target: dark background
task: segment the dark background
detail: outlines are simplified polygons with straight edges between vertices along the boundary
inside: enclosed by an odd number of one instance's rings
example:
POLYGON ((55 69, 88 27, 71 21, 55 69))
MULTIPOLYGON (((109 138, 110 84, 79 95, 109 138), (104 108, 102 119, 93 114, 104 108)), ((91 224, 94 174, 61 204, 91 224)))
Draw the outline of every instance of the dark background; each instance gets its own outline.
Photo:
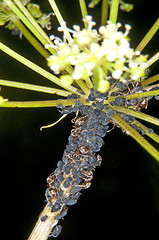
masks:
MULTIPOLYGON (((158 232, 159 216, 159 166, 157 162, 131 138, 121 133, 120 129, 115 129, 104 138, 105 144, 100 153, 103 158, 102 166, 95 171, 91 187, 87 190, 83 191, 78 203, 70 208, 67 215, 62 223, 63 229, 59 239, 74 239, 78 237, 84 239, 96 237, 103 237, 110 240, 134 240, 143 238, 155 239, 158 232)), ((4 240, 8 238, 21 239, 27 239, 37 219, 45 204, 45 199, 44 195, 46 187, 46 179, 50 173, 54 171, 57 161, 61 159, 71 128, 70 120, 75 116, 69 116, 54 127, 40 132, 40 127, 55 121, 61 116, 55 108, 27 109, 6 109, 0 108, 0 145, 1 167, 1 201, 2 214, 1 217, 8 230, 5 234, 4 240)), ((120 12, 118 20, 124 24, 129 23, 132 27, 130 34, 133 47, 137 45, 147 32, 156 20, 158 16, 158 9, 156 5, 156 1, 134 0, 134 9, 131 13, 120 12)), ((3 53, 0 52, 0 75, 2 79, 7 79, 44 85, 53 86, 51 83, 3 53)), ((34 62, 47 69, 46 62, 33 48, 25 39, 21 40, 16 36, 12 36, 8 30, 1 27, 0 32, 1 41, 16 51, 34 62)), ((81 24, 78 5, 78 1, 72 0, 58 0, 57 2, 70 28, 74 24, 81 24)), ((1 95, 12 100, 43 100, 52 99, 52 96, 44 94, 2 87, 1 95)), ((156 34, 143 52, 151 56, 157 52, 158 48, 158 40, 159 34, 156 34)), ((157 101, 152 100, 150 104, 147 112, 159 118, 158 109, 159 105, 157 101)), ((33 2, 40 3, 42 11, 49 13, 50 9, 47 0, 33 2)), ((93 15, 94 19, 99 19, 100 4, 93 13, 92 9, 89 13, 93 15)), ((151 69, 150 76, 158 73, 157 62, 151 69)), ((57 23, 54 17, 52 18, 53 26, 51 33, 56 33, 57 23)), ((157 133, 157 127, 153 127, 157 133)), ((97 20, 97 27, 100 23, 97 20)))

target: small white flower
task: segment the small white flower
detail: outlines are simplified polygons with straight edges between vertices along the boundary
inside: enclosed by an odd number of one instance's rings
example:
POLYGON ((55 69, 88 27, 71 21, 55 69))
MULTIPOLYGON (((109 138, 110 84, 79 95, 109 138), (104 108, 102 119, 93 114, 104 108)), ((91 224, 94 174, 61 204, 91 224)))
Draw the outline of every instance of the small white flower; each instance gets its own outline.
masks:
POLYGON ((121 76, 123 72, 121 71, 123 70, 116 70, 112 72, 112 77, 115 79, 119 79, 121 76))

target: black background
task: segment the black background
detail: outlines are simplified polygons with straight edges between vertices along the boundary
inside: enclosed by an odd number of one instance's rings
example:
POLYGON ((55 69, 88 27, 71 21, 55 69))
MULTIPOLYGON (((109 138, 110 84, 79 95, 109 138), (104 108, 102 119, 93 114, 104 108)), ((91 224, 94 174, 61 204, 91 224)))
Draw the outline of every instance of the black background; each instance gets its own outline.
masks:
MULTIPOLYGON (((103 158, 102 166, 95 171, 91 187, 83 193, 76 205, 70 208, 67 215, 62 223, 63 229, 59 239, 74 239, 78 237, 84 239, 95 237, 103 237, 110 240, 131 240, 148 238, 153 240, 158 232, 159 216, 159 166, 157 162, 131 138, 121 133, 120 129, 116 129, 105 136, 105 144, 100 153, 103 158)), ((27 239, 38 217, 44 206, 46 183, 46 179, 49 174, 54 171, 57 161, 61 159, 71 128, 70 120, 75 116, 69 116, 54 127, 40 132, 40 127, 50 123, 56 121, 60 115, 57 110, 53 108, 29 109, 6 109, 0 108, 0 145, 1 167, 1 197, 2 219, 8 230, 5 234, 4 239, 27 239)), ((131 13, 120 12, 118 20, 123 24, 128 23, 133 27, 130 33, 133 48, 138 44, 156 20, 158 16, 158 9, 155 5, 157 1, 134 0, 134 9, 131 13)), ((7 79, 50 86, 54 85, 38 75, 21 64, 12 59, 8 56, 0 52, 0 75, 2 79, 7 79)), ((34 62, 47 69, 46 61, 33 48, 23 37, 22 41, 16 36, 12 36, 8 30, 0 27, 0 40, 16 51, 34 62)), ((74 24, 81 24, 78 1, 58 0, 57 3, 70 28, 74 24)), ((54 97, 44 94, 2 87, 1 91, 1 95, 12 100, 42 100, 53 99, 54 97)), ((148 45, 143 52, 151 56, 157 52, 159 35, 158 32, 148 45)), ((158 110, 159 104, 152 99, 147 112, 159 118, 158 110)), ((50 8, 47 0, 34 1, 40 4, 43 12, 50 12, 50 8)), ((92 9, 88 12, 93 15, 94 20, 99 19, 100 4, 93 13, 92 9)), ((57 22, 54 17, 52 18, 53 26, 51 33, 58 34, 56 30, 57 26, 57 22)), ((158 73, 157 62, 151 69, 150 76, 158 73)), ((96 21, 98 27, 100 23, 96 21)), ((157 127, 154 128, 157 133, 157 127)), ((153 127, 151 124, 146 125, 153 127)))

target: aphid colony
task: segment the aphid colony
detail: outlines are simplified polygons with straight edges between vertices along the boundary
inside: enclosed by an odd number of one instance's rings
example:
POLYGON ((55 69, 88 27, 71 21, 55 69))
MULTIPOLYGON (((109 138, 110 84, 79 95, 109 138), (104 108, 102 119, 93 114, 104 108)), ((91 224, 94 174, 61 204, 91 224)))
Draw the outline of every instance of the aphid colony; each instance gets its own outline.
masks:
MULTIPOLYGON (((69 206, 76 204, 81 194, 80 192, 82 189, 86 189, 91 186, 91 181, 93 177, 93 172, 97 166, 101 166, 102 157, 97 153, 100 149, 104 143, 102 138, 106 135, 110 118, 102 110, 104 107, 100 97, 99 102, 97 96, 94 102, 94 107, 81 105, 81 104, 78 100, 73 108, 71 107, 73 112, 79 110, 80 116, 73 119, 74 125, 70 135, 68 139, 68 145, 67 145, 63 155, 62 160, 58 161, 57 167, 53 173, 47 178, 47 182, 49 186, 46 192, 46 197, 50 211, 55 213, 55 217, 56 223, 52 230, 51 236, 56 237, 60 234, 61 230, 61 226, 57 225, 58 221, 64 217, 67 213, 69 206), (95 107, 97 104, 97 108, 95 107)), ((61 110, 62 113, 68 111, 68 108, 63 108, 62 106, 58 106, 61 110)), ((47 219, 47 215, 41 217, 41 221, 45 221, 47 219)), ((89 97, 91 99, 95 96, 92 92, 89 97)))
MULTIPOLYGON (((111 106, 123 106, 132 108, 136 111, 139 111, 143 108, 147 108, 147 99, 145 98, 132 100, 128 100, 123 97, 129 93, 133 93, 134 89, 141 92, 145 90, 141 86, 135 85, 128 81, 125 85, 121 82, 117 83, 115 88, 114 82, 111 82, 109 92, 101 93, 93 90, 92 88, 87 100, 88 105, 82 105, 79 99, 77 100, 74 106, 64 107, 61 104, 56 107, 60 110, 61 114, 67 114, 78 111, 78 115, 72 121, 74 125, 68 140, 68 145, 66 145, 62 159, 57 163, 57 167, 53 173, 47 178, 48 188, 46 191, 46 197, 51 213, 54 213, 55 222, 53 227, 51 236, 56 237, 61 233, 62 226, 58 225, 58 221, 62 219, 67 213, 69 206, 76 204, 81 194, 80 192, 82 189, 86 189, 90 187, 93 176, 93 172, 97 166, 101 165, 102 160, 101 156, 97 153, 101 148, 104 142, 102 138, 105 137, 109 127, 108 124, 113 122, 114 126, 120 127, 110 118, 114 116, 114 112, 111 108, 111 106)), ((144 135, 144 131, 140 129, 133 123, 134 119, 131 115, 121 114, 122 118, 138 131, 144 135)), ((72 94, 67 98, 78 99, 77 95, 72 94)), ((44 221, 49 217, 46 215, 41 217, 41 221, 44 221)))

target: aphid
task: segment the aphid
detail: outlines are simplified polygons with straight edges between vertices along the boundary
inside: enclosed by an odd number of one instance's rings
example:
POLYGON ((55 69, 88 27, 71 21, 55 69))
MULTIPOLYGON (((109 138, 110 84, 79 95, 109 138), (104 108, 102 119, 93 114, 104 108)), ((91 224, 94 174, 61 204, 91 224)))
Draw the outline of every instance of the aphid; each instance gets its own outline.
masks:
POLYGON ((65 205, 61 212, 57 215, 55 217, 56 220, 60 220, 61 219, 65 216, 66 216, 68 209, 67 205, 66 207, 65 205))
POLYGON ((91 181, 93 178, 93 171, 89 170, 86 170, 82 172, 84 174, 84 178, 82 178, 86 181, 91 181))
POLYGON ((75 127, 78 128, 76 127, 81 127, 85 122, 85 120, 86 116, 78 118, 75 122, 75 127))
POLYGON ((87 154, 89 152, 89 148, 86 146, 83 146, 79 147, 79 152, 82 154, 87 154))
POLYGON ((102 158, 98 153, 96 157, 97 158, 98 164, 98 166, 101 166, 102 160, 102 158))
POLYGON ((59 237, 57 236, 61 233, 62 227, 61 225, 57 225, 53 227, 52 232, 50 236, 55 237, 53 238, 59 237))
POLYGON ((82 183, 82 188, 85 189, 89 188, 91 184, 91 182, 89 181, 84 181, 83 185, 82 183))
POLYGON ((49 217, 46 215, 42 217, 41 218, 42 223, 43 222, 49 217))
POLYGON ((135 111, 140 111, 142 109, 147 109, 148 105, 148 100, 144 99, 139 102, 137 104, 134 108, 135 111))
POLYGON ((45 194, 45 198, 46 196, 47 201, 49 201, 53 198, 56 198, 57 194, 55 189, 47 188, 45 194))
POLYGON ((59 210, 60 210, 61 206, 59 203, 56 203, 52 206, 51 211, 51 212, 55 212, 59 210))
POLYGON ((81 132, 81 127, 77 127, 77 128, 71 130, 71 136, 74 138, 78 137, 80 132, 81 132))

